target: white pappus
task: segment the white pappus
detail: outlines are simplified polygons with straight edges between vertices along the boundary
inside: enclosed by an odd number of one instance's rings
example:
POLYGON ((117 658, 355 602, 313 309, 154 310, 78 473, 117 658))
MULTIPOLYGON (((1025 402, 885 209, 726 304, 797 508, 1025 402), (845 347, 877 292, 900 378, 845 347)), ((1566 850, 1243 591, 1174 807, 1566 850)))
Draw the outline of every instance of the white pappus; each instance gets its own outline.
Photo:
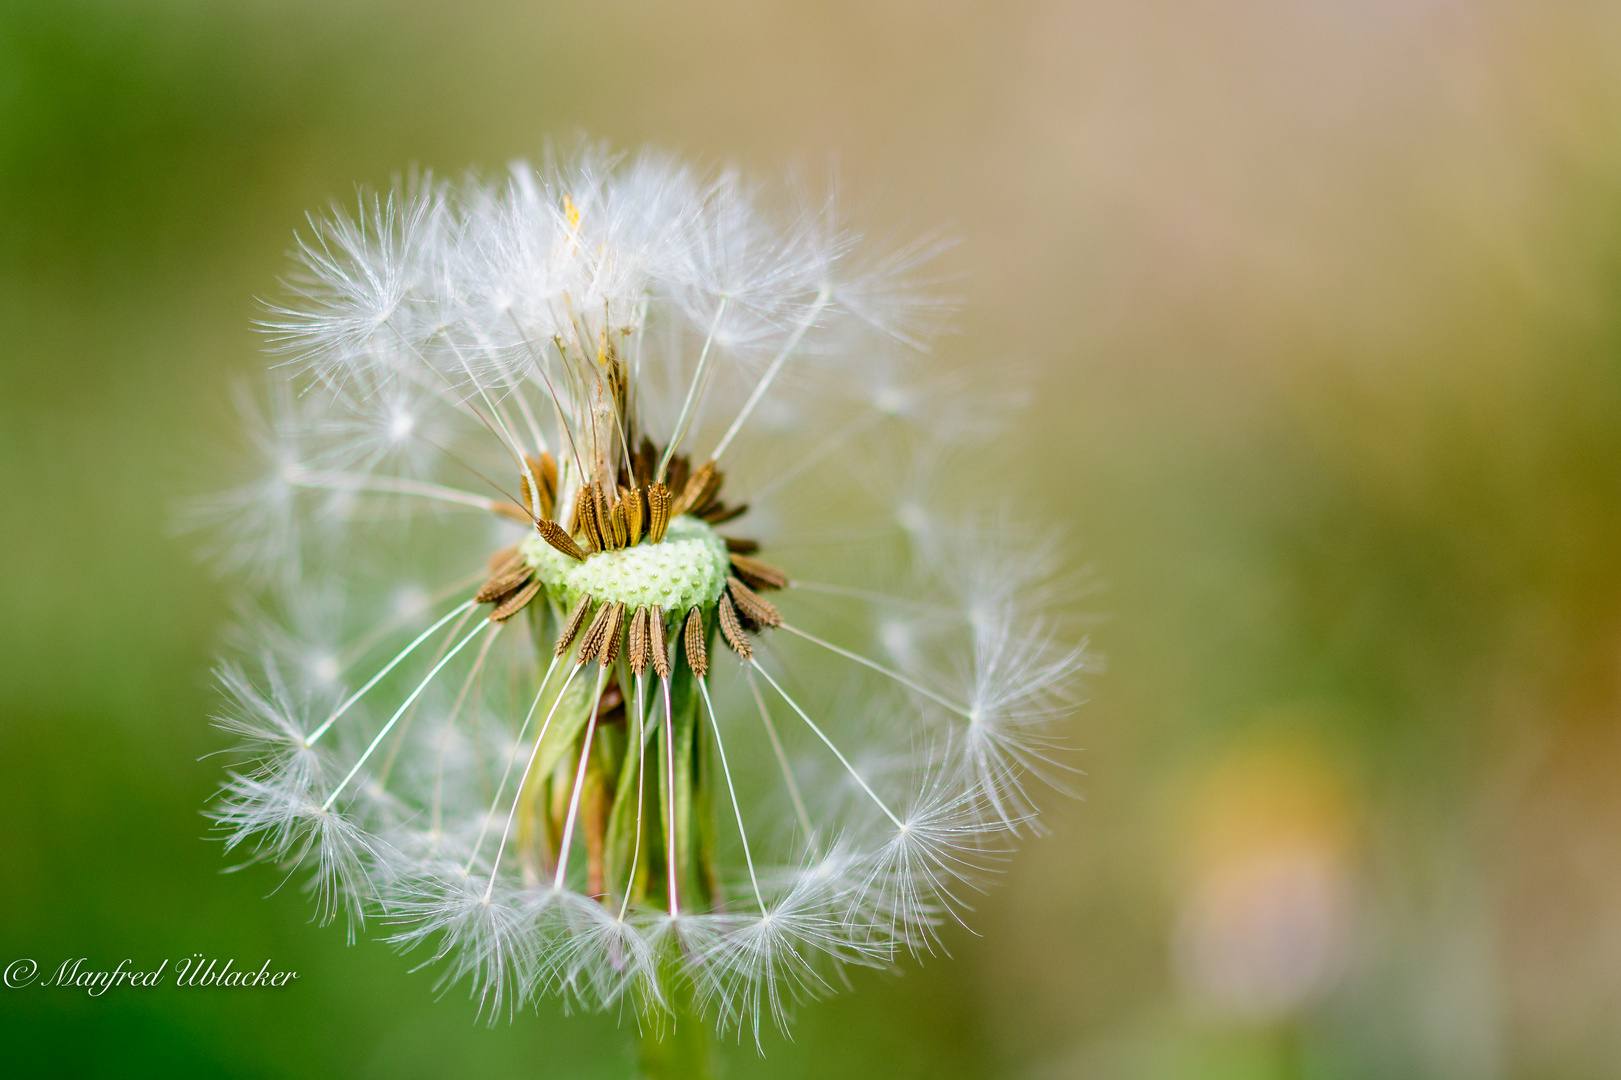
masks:
POLYGON ((642 1022, 695 1009, 731 1033, 785 1023, 791 1002, 835 988, 839 970, 929 949, 991 857, 1036 814, 1028 779, 1056 766, 1053 731, 1091 654, 1054 607, 1053 548, 986 512, 1016 497, 992 461, 999 413, 1021 397, 1006 381, 944 370, 925 347, 947 310, 923 275, 935 241, 875 252, 841 222, 836 203, 789 199, 779 214, 732 170, 709 174, 652 152, 628 159, 588 145, 494 180, 416 178, 313 223, 297 252, 298 271, 266 325, 281 358, 244 407, 257 478, 203 505, 215 554, 243 587, 237 659, 222 668, 227 728, 243 744, 214 813, 230 847, 307 870, 323 916, 380 917, 387 933, 497 1014, 549 993, 586 1008, 626 1007, 642 1022), (919 505, 936 492, 959 505, 919 505))

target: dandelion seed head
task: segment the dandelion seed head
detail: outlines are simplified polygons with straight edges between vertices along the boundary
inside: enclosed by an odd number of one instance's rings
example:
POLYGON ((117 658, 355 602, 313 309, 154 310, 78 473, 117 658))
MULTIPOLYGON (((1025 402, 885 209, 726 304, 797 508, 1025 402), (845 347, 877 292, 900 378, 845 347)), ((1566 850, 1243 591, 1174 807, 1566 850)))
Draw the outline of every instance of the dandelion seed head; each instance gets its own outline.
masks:
POLYGON ((581 1009, 628 1008, 652 1024, 686 989, 720 1030, 741 1035, 787 1024, 794 1002, 841 986, 839 970, 931 951, 1013 833, 1032 823, 1031 785, 1062 766, 1056 731, 1090 655, 1051 613, 1056 547, 984 508, 1018 492, 955 464, 986 460, 1015 392, 922 359, 950 304, 933 297, 939 240, 873 245, 850 227, 837 198, 779 197, 732 169, 704 170, 653 152, 627 156, 587 143, 491 178, 415 176, 311 222, 266 327, 276 359, 262 393, 240 396, 248 480, 196 510, 215 557, 249 594, 230 640, 243 659, 220 674, 231 704, 219 721, 241 744, 213 815, 228 848, 303 875, 322 921, 383 916, 392 942, 470 993, 492 1019, 548 994, 581 1009))
POLYGON ((625 604, 633 608, 657 605, 669 611, 685 612, 695 606, 708 607, 716 604, 731 570, 725 541, 702 520, 684 517, 672 523, 662 543, 601 552, 585 562, 570 559, 540 537, 531 535, 519 545, 519 553, 552 595, 571 606, 582 595, 590 595, 600 602, 625 604))

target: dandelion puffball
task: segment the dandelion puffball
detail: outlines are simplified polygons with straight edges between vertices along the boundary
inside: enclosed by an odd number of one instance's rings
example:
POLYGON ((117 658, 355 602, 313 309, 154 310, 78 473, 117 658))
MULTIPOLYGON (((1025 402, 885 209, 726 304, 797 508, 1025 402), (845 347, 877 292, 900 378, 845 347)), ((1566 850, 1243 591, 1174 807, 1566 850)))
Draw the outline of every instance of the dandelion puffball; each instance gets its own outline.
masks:
POLYGON ((928 295, 931 242, 876 252, 842 225, 835 201, 784 200, 777 213, 732 171, 708 174, 653 153, 626 160, 589 146, 493 181, 417 178, 314 223, 267 328, 280 357, 263 385, 240 395, 254 478, 196 508, 212 527, 212 552, 242 589, 221 723, 243 742, 214 813, 229 847, 306 871, 322 917, 381 918, 391 941, 424 954, 494 1013, 545 995, 654 1018, 681 1003, 733 1032, 783 1022, 790 1001, 831 989, 843 965, 882 966, 930 944, 987 858, 1036 819, 1028 785, 1057 767, 1052 730, 1089 655, 1054 610, 1053 549, 1017 511, 1016 471, 995 468, 997 423, 1014 397, 1002 372, 978 384, 926 352, 946 306, 928 295))

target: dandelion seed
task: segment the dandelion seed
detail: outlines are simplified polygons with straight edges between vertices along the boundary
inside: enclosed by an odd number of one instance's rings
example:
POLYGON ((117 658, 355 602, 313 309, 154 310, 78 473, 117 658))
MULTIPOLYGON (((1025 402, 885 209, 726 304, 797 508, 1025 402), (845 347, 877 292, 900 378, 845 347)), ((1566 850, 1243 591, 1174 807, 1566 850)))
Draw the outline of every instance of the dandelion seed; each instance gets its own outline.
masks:
POLYGON ((247 587, 275 590, 277 611, 317 613, 307 634, 255 616, 239 635, 259 670, 221 669, 234 709, 221 723, 245 745, 214 813, 229 846, 310 873, 321 916, 387 913, 392 937, 496 1014, 550 993, 587 1008, 628 1007, 655 1033, 671 1013, 694 1007, 725 1033, 786 1024, 794 1000, 831 991, 844 965, 875 965, 930 948, 1005 837, 1033 820, 1030 777, 1051 778, 1058 744, 1051 729, 1087 656, 1036 603, 1038 574, 1016 555, 1025 533, 952 530, 949 515, 909 494, 884 500, 876 522, 855 507, 906 469, 861 451, 861 439, 888 423, 932 462, 931 433, 957 445, 987 429, 962 380, 922 377, 896 343, 917 345, 938 304, 908 285, 935 244, 873 254, 834 220, 832 202, 779 226, 734 173, 709 176, 652 153, 626 161, 589 147, 494 182, 419 178, 320 223, 301 245, 292 299, 273 308, 268 331, 287 359, 272 371, 270 411, 250 404, 247 440, 267 461, 267 478, 211 502, 202 516, 220 525, 217 553, 247 587), (864 556, 800 578, 793 551, 835 538, 867 553, 878 535, 913 566, 909 592, 863 581, 864 556), (839 459, 860 488, 819 510, 797 492, 839 459))

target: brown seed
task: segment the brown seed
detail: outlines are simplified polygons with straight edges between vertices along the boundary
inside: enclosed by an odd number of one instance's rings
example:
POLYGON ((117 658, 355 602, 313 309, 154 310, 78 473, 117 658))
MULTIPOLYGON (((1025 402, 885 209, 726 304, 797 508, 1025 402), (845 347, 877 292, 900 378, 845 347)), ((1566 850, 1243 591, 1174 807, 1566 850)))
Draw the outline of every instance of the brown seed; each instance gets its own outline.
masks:
MULTIPOLYGON (((624 609, 621 603, 609 603, 601 608, 583 635, 576 659, 576 664, 584 664, 601 656, 605 667, 611 662, 607 657, 611 639, 616 638, 618 615, 624 609)), ((613 654, 617 654, 617 640, 611 646, 613 654)))
POLYGON ((547 453, 540 456, 525 456, 525 467, 520 477, 520 488, 524 503, 534 517, 549 517, 554 513, 555 503, 557 470, 555 460, 547 453), (531 488, 531 480, 539 487, 539 498, 535 498, 531 488))
POLYGON ((536 523, 536 528, 540 536, 558 551, 577 561, 585 561, 586 554, 563 528, 553 521, 542 519, 536 523))
POLYGON ((725 474, 717 468, 712 460, 699 472, 704 481, 704 486, 693 500, 691 513, 700 516, 705 516, 720 505, 719 496, 725 474))
POLYGON ((590 612, 592 605, 592 597, 587 594, 580 597, 575 607, 569 616, 556 642, 555 655, 561 657, 566 653, 576 637, 590 612))
POLYGON ((628 546, 634 546, 638 544, 644 531, 644 517, 645 503, 640 488, 631 488, 622 492, 621 504, 624 509, 628 546))
POLYGON ((632 618, 628 633, 628 663, 633 674, 641 675, 647 668, 651 653, 649 641, 649 613, 647 607, 638 607, 632 618))
POLYGON ((652 482, 659 454, 657 446, 647 437, 643 435, 638 446, 633 464, 633 474, 638 486, 645 487, 652 482))
POLYGON ((580 527, 578 531, 584 534, 586 547, 593 552, 604 550, 601 541, 601 536, 596 518, 594 495, 590 485, 586 485, 581 488, 579 500, 580 527))
POLYGON ((550 452, 543 452, 538 459, 539 470, 537 474, 542 490, 543 516, 550 516, 555 512, 556 504, 558 473, 557 461, 550 452))
POLYGON ((504 622, 529 604, 543 587, 539 580, 533 580, 519 591, 501 602, 489 615, 490 622, 504 622))
POLYGON ((699 468, 687 482, 672 511, 672 516, 679 516, 684 513, 701 514, 719 489, 723 476, 713 461, 709 461, 699 468))
POLYGON ((625 701, 623 690, 615 678, 607 682, 601 695, 598 699, 596 707, 599 722, 607 724, 615 723, 623 724, 625 719, 625 701))
POLYGON ((612 613, 610 621, 604 632, 604 639, 598 650, 598 656, 602 667, 612 667, 617 659, 620 651, 623 639, 625 604, 616 603, 611 606, 612 613))
POLYGON ((728 578, 728 589, 737 607, 745 617, 758 626, 774 628, 781 626, 783 621, 779 611, 771 604, 752 591, 737 578, 728 578))
POLYGON ((688 458, 684 455, 674 455, 667 465, 664 482, 672 494, 672 499, 677 495, 685 491, 690 471, 688 458))
POLYGON ((715 503, 701 514, 702 519, 712 525, 722 524, 740 517, 748 511, 749 505, 745 503, 728 507, 721 503, 715 503))
POLYGON ((581 487, 576 494, 572 525, 568 529, 571 535, 579 535, 583 537, 586 548, 591 552, 601 551, 601 546, 593 523, 594 509, 590 491, 585 487, 581 487))
POLYGON ((621 549, 627 546, 628 540, 628 529, 626 519, 626 508, 624 503, 622 499, 615 503, 610 512, 610 521, 615 549, 621 549))
POLYGON ((785 588, 790 582, 786 573, 775 566, 739 553, 730 553, 730 560, 739 577, 755 589, 775 590, 785 588))
POLYGON ((700 679, 706 676, 708 664, 702 615, 699 606, 692 606, 685 621, 684 644, 688 665, 700 679))
POLYGON ((737 652, 746 659, 752 658, 752 646, 745 635, 736 610, 728 596, 723 593, 718 602, 718 620, 723 638, 737 652))
POLYGON ((648 503, 650 523, 649 530, 650 542, 657 544, 662 541, 671 518, 671 498, 669 489, 662 483, 655 482, 648 489, 648 503))
POLYGON ((516 567, 520 557, 517 545, 513 545, 499 550, 492 554, 486 564, 486 572, 493 575, 509 572, 516 567))
POLYGON ((475 595, 474 602, 483 604, 493 602, 514 592, 528 582, 533 573, 533 569, 520 563, 517 567, 496 575, 487 580, 475 595))
POLYGON ((599 536, 601 550, 613 550, 622 545, 615 543, 615 535, 611 521, 611 514, 603 484, 599 481, 593 481, 590 487, 593 506, 593 522, 599 536))
POLYGON ((668 654, 667 634, 662 608, 656 605, 649 609, 649 644, 651 648, 653 668, 660 679, 668 679, 671 673, 671 667, 668 654))
POLYGON ((490 510, 494 513, 522 524, 531 524, 534 520, 532 515, 522 507, 515 503, 508 501, 496 501, 492 500, 489 505, 490 510))

